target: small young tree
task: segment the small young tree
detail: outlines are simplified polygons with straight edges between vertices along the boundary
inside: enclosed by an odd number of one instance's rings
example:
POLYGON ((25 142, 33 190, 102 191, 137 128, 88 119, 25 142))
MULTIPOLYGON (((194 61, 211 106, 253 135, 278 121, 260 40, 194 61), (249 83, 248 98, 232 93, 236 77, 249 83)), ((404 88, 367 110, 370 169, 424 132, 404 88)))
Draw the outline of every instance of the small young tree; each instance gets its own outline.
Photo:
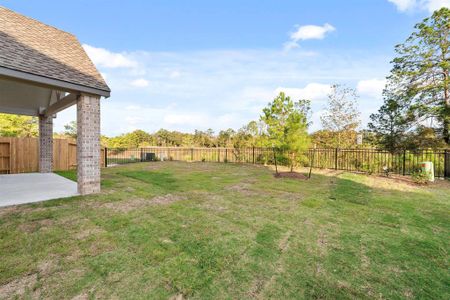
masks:
POLYGON ((404 142, 407 130, 409 129, 407 109, 402 105, 403 101, 399 101, 398 96, 386 89, 384 93, 385 98, 384 103, 380 108, 376 114, 371 114, 370 119, 372 120, 368 124, 369 129, 375 134, 377 142, 380 145, 384 148, 392 152, 404 146, 404 142))
POLYGON ((266 124, 266 128, 269 141, 272 145, 288 153, 291 172, 297 165, 301 157, 301 153, 308 148, 310 141, 307 130, 309 125, 308 119, 310 112, 310 100, 301 100, 294 102, 282 92, 280 93, 267 107, 263 109, 263 114, 260 119, 266 124))
POLYGON ((360 122, 359 118, 360 114, 357 107, 358 96, 355 90, 338 84, 336 84, 331 87, 331 92, 328 96, 328 100, 326 108, 326 113, 320 117, 324 129, 334 133, 334 147, 350 146, 355 143, 356 135, 356 128, 359 126, 360 122))

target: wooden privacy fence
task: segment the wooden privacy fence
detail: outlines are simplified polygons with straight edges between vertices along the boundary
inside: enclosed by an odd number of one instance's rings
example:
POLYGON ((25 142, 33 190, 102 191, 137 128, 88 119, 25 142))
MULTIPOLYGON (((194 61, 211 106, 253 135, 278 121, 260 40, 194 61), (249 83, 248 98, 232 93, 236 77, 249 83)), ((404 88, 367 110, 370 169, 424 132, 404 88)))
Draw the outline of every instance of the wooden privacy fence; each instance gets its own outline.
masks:
MULTIPOLYGON (((371 149, 343 149, 333 148, 331 149, 309 149, 301 155, 300 159, 302 166, 340 170, 365 172, 370 173, 381 173, 388 172, 403 175, 411 175, 418 167, 420 162, 427 161, 433 162, 436 177, 445 177, 450 178, 450 150, 406 150, 393 153, 385 150, 371 149)), ((195 148, 173 147, 146 147, 144 148, 129 149, 109 148, 105 149, 106 161, 107 165, 160 160, 195 161, 218 162, 237 162, 257 164, 274 164, 276 159, 277 163, 285 166, 288 162, 287 153, 271 148, 195 148)))
MULTIPOLYGON (((37 172, 39 169, 39 138, 18 138, 0 137, 0 174, 9 174, 33 172, 37 172)), ((65 139, 53 139, 53 170, 67 170, 76 168, 77 163, 76 156, 76 143, 73 141, 65 139)), ((105 166, 105 160, 104 149, 102 149, 100 165, 105 166)))

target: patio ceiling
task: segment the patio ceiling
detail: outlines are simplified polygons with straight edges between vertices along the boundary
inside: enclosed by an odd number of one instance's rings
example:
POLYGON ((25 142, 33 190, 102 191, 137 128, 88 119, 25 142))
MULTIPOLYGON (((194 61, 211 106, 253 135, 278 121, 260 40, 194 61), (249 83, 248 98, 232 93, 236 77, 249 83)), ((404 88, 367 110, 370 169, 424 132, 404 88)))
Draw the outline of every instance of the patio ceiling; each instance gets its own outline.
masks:
POLYGON ((40 112, 42 112, 58 100, 58 94, 51 88, 38 86, 4 78, 0 78, 0 90, 2 91, 0 94, 0 112, 33 116, 38 116, 40 112))

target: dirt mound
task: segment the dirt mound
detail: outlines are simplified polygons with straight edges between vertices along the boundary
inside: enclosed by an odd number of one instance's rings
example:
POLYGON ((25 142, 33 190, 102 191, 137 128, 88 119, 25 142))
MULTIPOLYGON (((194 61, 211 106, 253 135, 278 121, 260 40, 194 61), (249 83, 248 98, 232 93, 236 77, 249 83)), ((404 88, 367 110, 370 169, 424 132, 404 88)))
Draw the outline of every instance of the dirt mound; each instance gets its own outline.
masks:
POLYGON ((298 179, 305 180, 309 178, 303 174, 295 172, 277 172, 279 173, 275 173, 274 176, 276 178, 287 178, 298 179))

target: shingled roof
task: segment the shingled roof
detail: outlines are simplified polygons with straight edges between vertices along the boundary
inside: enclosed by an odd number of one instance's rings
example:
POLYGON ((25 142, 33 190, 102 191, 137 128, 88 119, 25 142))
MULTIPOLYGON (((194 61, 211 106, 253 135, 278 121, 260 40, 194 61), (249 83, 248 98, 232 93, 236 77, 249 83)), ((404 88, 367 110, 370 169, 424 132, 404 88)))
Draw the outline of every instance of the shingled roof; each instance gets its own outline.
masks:
POLYGON ((29 74, 34 78, 40 77, 49 79, 54 83, 67 83, 72 87, 86 87, 88 91, 97 91, 99 95, 109 96, 110 89, 88 56, 75 36, 71 34, 22 15, 0 6, 0 75, 20 74, 22 73, 29 74))

